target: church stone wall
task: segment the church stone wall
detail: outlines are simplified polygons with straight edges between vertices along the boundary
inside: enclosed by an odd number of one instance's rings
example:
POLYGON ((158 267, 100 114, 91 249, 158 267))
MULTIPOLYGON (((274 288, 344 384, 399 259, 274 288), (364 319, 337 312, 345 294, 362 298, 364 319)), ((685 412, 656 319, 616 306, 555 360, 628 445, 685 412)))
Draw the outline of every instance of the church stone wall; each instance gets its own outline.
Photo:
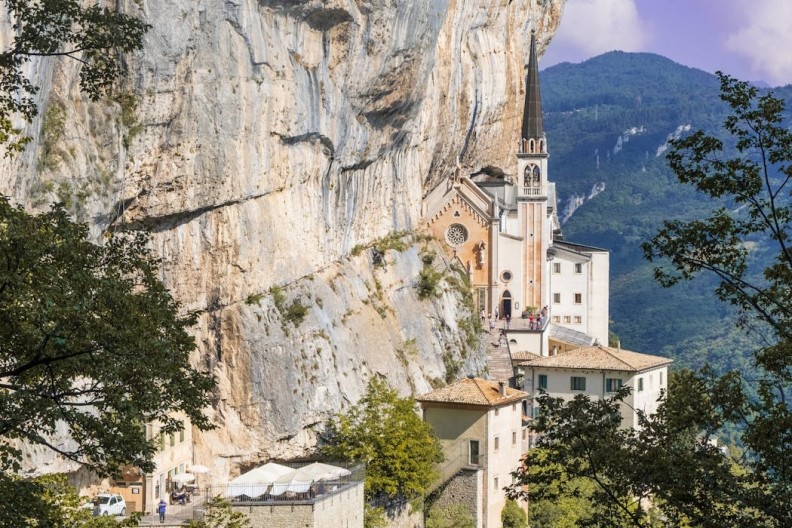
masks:
MULTIPOLYGON (((455 251, 462 263, 472 271, 472 280, 474 287, 480 287, 489 286, 490 266, 493 261, 492 248, 489 225, 482 225, 478 216, 459 203, 453 203, 429 228, 431 233, 442 242, 451 254, 455 251), (453 224, 461 224, 468 230, 468 238, 465 243, 455 248, 448 244, 446 240, 446 229, 453 224), (483 254, 480 248, 481 241, 484 243, 483 254)), ((490 313, 494 308, 487 305, 486 310, 490 313)))

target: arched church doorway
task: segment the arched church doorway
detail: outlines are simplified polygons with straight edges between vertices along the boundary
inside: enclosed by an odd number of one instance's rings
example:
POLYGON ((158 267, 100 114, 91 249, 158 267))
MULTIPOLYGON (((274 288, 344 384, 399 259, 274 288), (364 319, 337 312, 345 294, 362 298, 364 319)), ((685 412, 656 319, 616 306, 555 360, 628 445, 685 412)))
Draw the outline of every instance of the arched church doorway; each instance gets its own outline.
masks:
POLYGON ((501 308, 501 316, 505 318, 507 317, 511 318, 512 314, 512 298, 510 293, 507 289, 502 295, 501 308))

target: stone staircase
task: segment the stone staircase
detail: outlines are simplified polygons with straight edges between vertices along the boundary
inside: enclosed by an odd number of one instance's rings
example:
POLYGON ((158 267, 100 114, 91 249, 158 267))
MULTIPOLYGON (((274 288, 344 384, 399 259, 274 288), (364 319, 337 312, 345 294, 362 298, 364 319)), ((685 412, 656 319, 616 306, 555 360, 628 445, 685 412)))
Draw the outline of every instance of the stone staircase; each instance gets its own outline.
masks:
POLYGON ((512 364, 512 360, 507 341, 504 337, 499 340, 499 332, 490 332, 487 338, 487 362, 489 379, 495 381, 507 381, 514 376, 512 364))

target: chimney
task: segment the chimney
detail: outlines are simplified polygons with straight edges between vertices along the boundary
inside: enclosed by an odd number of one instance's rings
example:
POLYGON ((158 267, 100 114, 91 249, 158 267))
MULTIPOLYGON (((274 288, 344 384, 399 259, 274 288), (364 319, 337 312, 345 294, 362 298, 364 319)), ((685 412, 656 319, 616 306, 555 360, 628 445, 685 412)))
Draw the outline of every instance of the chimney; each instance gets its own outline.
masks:
POLYGON ((499 381, 499 391, 500 395, 505 397, 506 395, 506 382, 504 381, 499 381))

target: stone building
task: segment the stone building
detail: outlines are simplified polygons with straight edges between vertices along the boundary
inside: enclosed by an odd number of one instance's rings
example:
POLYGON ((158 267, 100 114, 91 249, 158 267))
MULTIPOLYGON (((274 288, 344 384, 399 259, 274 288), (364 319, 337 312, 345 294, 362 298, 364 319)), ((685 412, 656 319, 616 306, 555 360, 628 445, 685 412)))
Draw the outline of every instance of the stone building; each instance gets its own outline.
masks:
POLYGON ((457 503, 466 505, 476 522, 476 528, 497 528, 501 526, 501 512, 507 500, 503 488, 511 484, 511 473, 518 468, 524 451, 523 440, 526 436, 523 420, 523 412, 526 393, 509 387, 504 383, 469 377, 416 398, 422 407, 424 420, 430 424, 442 445, 446 459, 435 487, 437 498, 434 504, 439 507, 457 503))

